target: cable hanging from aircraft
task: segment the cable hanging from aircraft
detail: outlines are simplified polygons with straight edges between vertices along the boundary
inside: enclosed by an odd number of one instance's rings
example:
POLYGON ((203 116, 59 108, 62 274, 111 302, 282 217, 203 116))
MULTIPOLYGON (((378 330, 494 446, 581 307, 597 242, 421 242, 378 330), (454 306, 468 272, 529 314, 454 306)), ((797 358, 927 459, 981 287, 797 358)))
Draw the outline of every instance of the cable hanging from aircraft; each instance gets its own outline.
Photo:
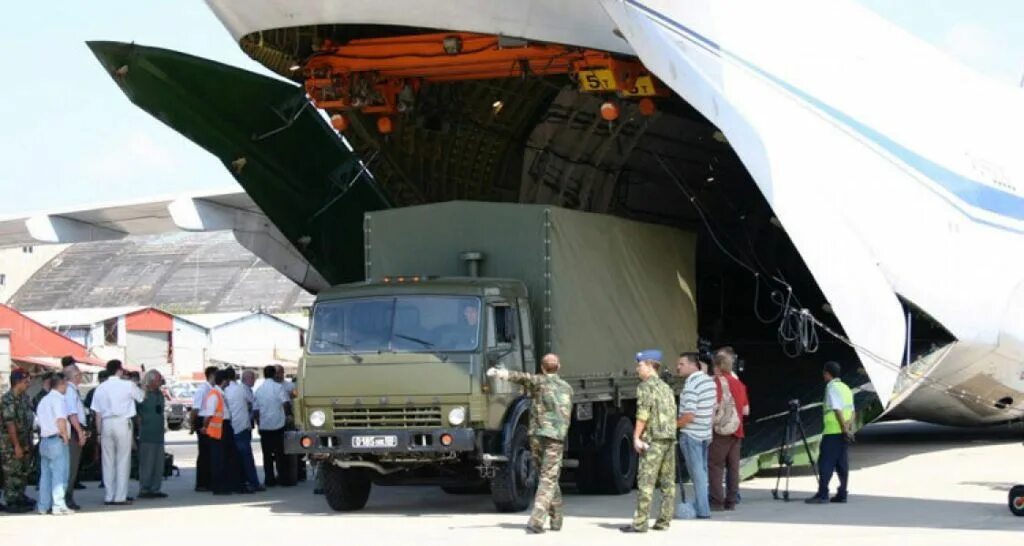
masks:
POLYGON ((795 295, 791 285, 778 276, 759 271, 739 258, 727 249, 715 231, 708 216, 699 203, 695 193, 691 191, 660 154, 655 153, 654 156, 664 170, 695 209, 713 241, 723 254, 754 276, 755 288, 754 312, 757 319, 766 325, 778 321, 777 339, 785 354, 791 358, 796 358, 803 355, 816 353, 820 346, 819 338, 813 322, 808 320, 801 310, 799 298, 795 295), (784 298, 780 291, 773 289, 769 300, 779 306, 779 311, 770 319, 764 320, 759 309, 760 284, 764 278, 771 279, 784 287, 786 291, 784 298))
MULTIPOLYGON (((671 168, 660 154, 653 154, 661 166, 696 210, 713 241, 723 254, 754 276, 755 280, 754 313, 764 325, 779 321, 778 338, 785 354, 792 358, 815 353, 821 345, 817 331, 819 327, 834 338, 853 349, 861 352, 877 362, 899 373, 904 374, 903 367, 897 363, 890 362, 866 348, 861 346, 834 330, 815 316, 807 309, 802 307, 790 284, 775 275, 760 272, 738 258, 723 245, 694 194, 671 168), (779 307, 779 312, 769 319, 764 319, 759 310, 760 284, 766 277, 785 287, 786 293, 785 297, 777 290, 773 290, 769 299, 779 307)), ((990 406, 1015 415, 1019 418, 1024 417, 1024 409, 1013 407, 1000 401, 988 399, 929 377, 922 376, 915 379, 925 387, 934 389, 964 401, 990 406)))

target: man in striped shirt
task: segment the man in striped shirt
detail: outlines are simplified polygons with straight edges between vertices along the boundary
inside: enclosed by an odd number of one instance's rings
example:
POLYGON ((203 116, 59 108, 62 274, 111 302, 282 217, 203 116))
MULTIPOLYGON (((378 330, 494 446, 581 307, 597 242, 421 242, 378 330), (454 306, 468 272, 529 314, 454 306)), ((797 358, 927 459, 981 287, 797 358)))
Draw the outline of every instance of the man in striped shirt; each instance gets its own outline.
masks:
POLYGON ((710 519, 710 507, 708 493, 708 452, 712 438, 712 421, 716 399, 716 387, 714 381, 701 369, 696 353, 685 353, 680 356, 677 366, 677 374, 686 380, 680 398, 677 426, 680 430, 679 441, 685 460, 687 470, 694 487, 694 507, 697 519, 710 519))

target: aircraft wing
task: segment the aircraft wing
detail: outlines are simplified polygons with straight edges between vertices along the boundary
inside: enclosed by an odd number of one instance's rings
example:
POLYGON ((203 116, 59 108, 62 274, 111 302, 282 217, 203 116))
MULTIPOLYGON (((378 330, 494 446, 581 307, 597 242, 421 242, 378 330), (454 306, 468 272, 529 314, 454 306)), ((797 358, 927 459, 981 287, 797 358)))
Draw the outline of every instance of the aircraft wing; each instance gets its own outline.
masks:
POLYGON ((172 210, 176 225, 190 229, 210 229, 216 225, 235 230, 241 244, 313 293, 332 284, 364 279, 362 223, 364 212, 389 207, 389 202, 358 159, 306 99, 304 90, 298 85, 174 51, 116 42, 89 42, 89 46, 124 94, 135 104, 217 157, 245 191, 251 202, 264 212, 266 217, 232 217, 232 209, 201 199, 178 205, 180 210, 172 210), (302 268, 295 260, 296 256, 312 267, 302 268), (256 232, 275 236, 250 236, 256 232))
POLYGON ((236 188, 226 188, 222 190, 195 193, 179 196, 163 196, 142 200, 113 203, 91 204, 81 208, 46 211, 21 215, 11 215, 0 217, 0 248, 6 247, 52 243, 69 243, 116 239, 129 235, 143 235, 160 233, 189 228, 177 224, 169 207, 180 199, 196 199, 212 205, 262 215, 261 211, 245 193, 236 188))
POLYGON ((118 239, 130 235, 147 235, 177 231, 231 230, 240 243, 297 283, 312 291, 329 285, 303 255, 295 249, 246 193, 236 187, 209 191, 115 203, 94 204, 74 209, 45 211, 31 214, 0 217, 0 248, 42 244, 64 244, 118 239))

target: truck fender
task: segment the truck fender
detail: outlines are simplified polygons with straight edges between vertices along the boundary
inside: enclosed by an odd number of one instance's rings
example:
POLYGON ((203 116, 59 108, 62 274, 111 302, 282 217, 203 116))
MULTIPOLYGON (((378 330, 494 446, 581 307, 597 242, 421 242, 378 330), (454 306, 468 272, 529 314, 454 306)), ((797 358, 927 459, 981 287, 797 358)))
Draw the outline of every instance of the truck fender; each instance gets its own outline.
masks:
POLYGON ((511 444, 513 435, 515 428, 529 411, 530 401, 528 397, 523 396, 514 401, 510 408, 506 413, 506 417, 503 424, 502 455, 509 456, 511 452, 511 444))

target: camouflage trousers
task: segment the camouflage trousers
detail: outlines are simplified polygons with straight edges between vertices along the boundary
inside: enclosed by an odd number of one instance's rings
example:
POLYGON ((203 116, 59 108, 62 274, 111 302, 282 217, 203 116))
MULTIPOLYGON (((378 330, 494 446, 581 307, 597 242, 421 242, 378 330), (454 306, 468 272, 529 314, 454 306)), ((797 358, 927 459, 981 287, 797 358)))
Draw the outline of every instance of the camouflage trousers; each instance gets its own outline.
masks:
POLYGON ((651 510, 655 487, 660 490, 662 497, 659 516, 656 523, 660 525, 666 526, 673 520, 675 505, 676 475, 676 463, 675 448, 676 444, 674 440, 655 440, 650 442, 650 447, 640 457, 637 479, 637 506, 632 525, 637 529, 647 529, 651 510))
POLYGON ((2 468, 4 480, 4 499, 8 504, 22 497, 29 480, 31 465, 30 453, 26 453, 20 461, 14 457, 14 449, 6 447, 6 443, 0 451, 0 463, 2 463, 2 468))
POLYGON ((537 470, 539 482, 535 497, 533 509, 528 523, 532 528, 543 528, 546 516, 550 516, 552 529, 560 529, 563 521, 563 505, 559 481, 563 451, 563 442, 539 436, 531 436, 529 440, 534 466, 537 470))

